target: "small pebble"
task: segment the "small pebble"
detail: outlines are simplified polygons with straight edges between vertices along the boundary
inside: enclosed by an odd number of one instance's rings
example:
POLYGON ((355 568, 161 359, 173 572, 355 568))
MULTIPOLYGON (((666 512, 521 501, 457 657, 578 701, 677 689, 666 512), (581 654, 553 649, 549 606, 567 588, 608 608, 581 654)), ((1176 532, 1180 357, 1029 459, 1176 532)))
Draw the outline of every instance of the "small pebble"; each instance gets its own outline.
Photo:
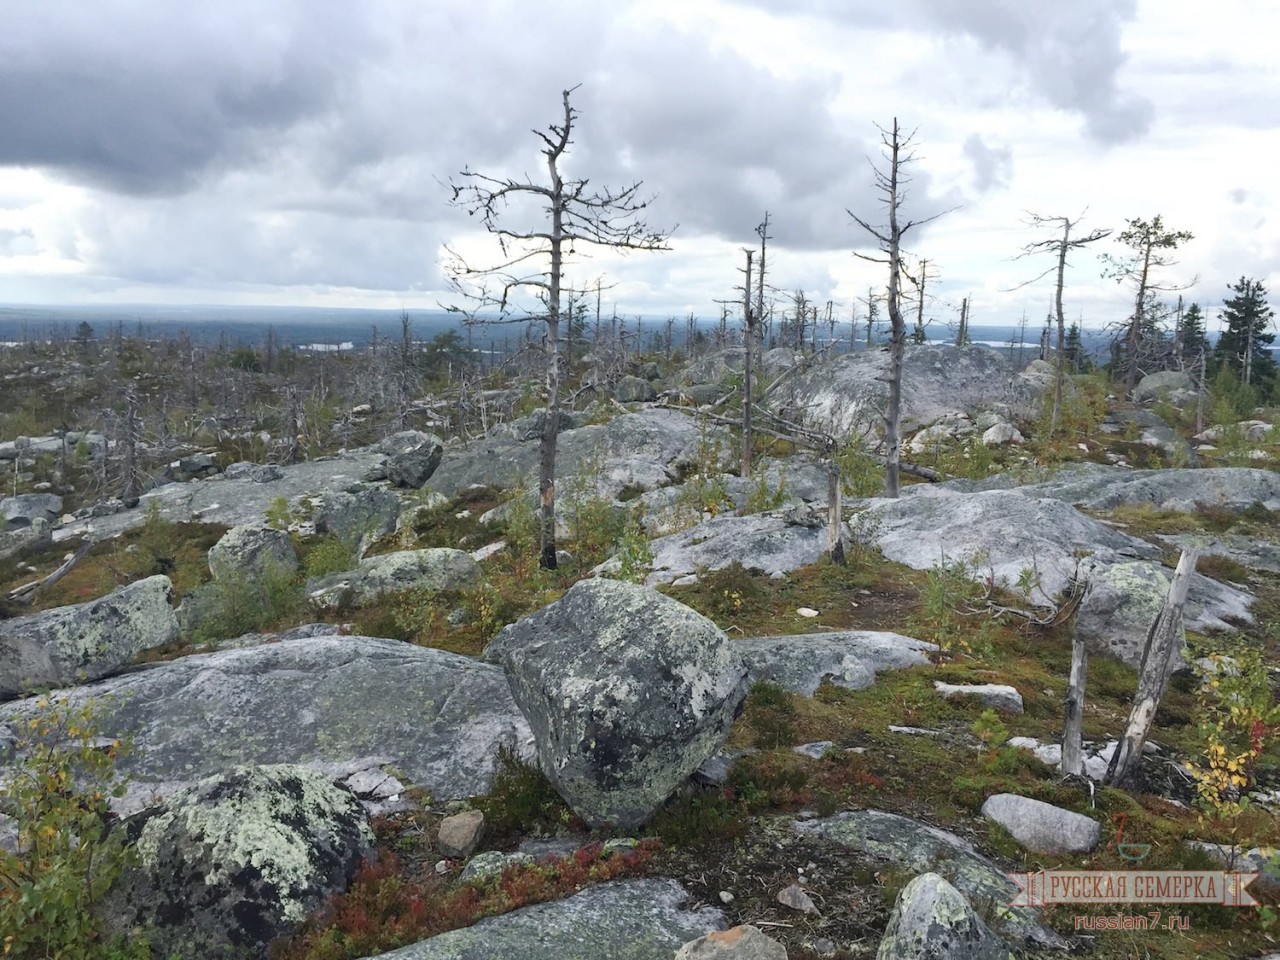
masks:
POLYGON ((449 872, 450 868, 450 864, 448 860, 443 860, 443 859, 436 862, 435 867, 435 872, 439 875, 443 875, 449 872))
POLYGON ((734 901, 735 897, 731 892, 723 890, 719 892, 719 898, 724 905, 729 905, 734 901))

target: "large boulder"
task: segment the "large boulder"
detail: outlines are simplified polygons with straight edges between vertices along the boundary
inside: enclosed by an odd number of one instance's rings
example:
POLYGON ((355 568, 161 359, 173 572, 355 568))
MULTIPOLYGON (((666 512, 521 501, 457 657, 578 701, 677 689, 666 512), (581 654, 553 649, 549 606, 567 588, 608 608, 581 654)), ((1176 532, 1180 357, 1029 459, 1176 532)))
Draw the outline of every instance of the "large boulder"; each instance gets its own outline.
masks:
POLYGON ((388 481, 395 486, 416 489, 421 488, 438 468, 443 455, 443 443, 438 436, 410 429, 391 435, 376 445, 375 449, 389 456, 385 467, 388 481))
POLYGON ((924 873, 914 878, 900 893, 876 955, 876 960, 1014 960, 1014 955, 1000 938, 996 936, 960 892, 937 873, 924 873))
MULTIPOLYGON (((908 345, 905 351, 902 384, 902 416, 905 429, 932 423, 957 409, 968 411, 981 409, 996 403, 1006 404, 1018 414, 1030 413, 1041 392, 996 350, 978 346, 908 345)), ((888 354, 883 350, 852 352, 815 365, 794 379, 788 399, 809 425, 838 434, 881 426, 887 393, 888 354)))
POLYGON ((1258 468, 1228 467, 1193 469, 1134 470, 1090 464, 1073 466, 1046 481, 1020 488, 1028 496, 1053 498, 1093 509, 1106 510, 1117 507, 1149 504, 1163 510, 1191 512, 1200 504, 1240 511, 1258 502, 1271 509, 1280 509, 1280 473, 1258 468))
POLYGON ((644 879, 611 882, 592 886, 568 898, 527 907, 481 921, 378 956, 375 960, 582 960, 621 958, 632 960, 669 960, 684 942, 725 926, 722 912, 713 908, 686 906, 689 896, 675 881, 667 879, 644 879))
POLYGON ((823 681, 851 690, 863 689, 871 685, 880 671, 929 664, 928 654, 938 650, 937 645, 891 632, 869 631, 840 631, 825 633, 745 638, 734 643, 746 663, 751 683, 768 682, 806 696, 813 696, 823 681))
POLYGON ((244 525, 230 529, 209 551, 208 560, 210 570, 215 580, 224 581, 238 579, 256 581, 269 572, 292 573, 298 568, 298 558, 291 539, 287 533, 264 526, 244 525))
POLYGON ((110 912, 123 929, 147 925, 152 946, 163 956, 260 959, 273 939, 293 933, 313 910, 344 889, 372 846, 373 834, 363 808, 354 794, 313 770, 287 765, 237 768, 206 780, 131 818, 125 825, 138 853, 138 866, 126 870, 109 901, 110 912))
POLYGON ((60 516, 63 506, 62 497, 46 493, 19 495, 0 499, 0 518, 11 526, 18 527, 31 525, 36 519, 52 523, 60 516))
POLYGON ((619 382, 615 390, 615 398, 621 402, 649 402, 656 399, 657 393, 653 384, 649 380, 633 376, 624 376, 619 382))
POLYGON ((140 580, 94 601, 52 609, 30 616, 0 621, 0 699, 9 699, 45 687, 57 687, 104 677, 130 663, 140 652, 173 643, 179 635, 178 621, 171 605, 172 585, 167 577, 160 575, 140 580))
POLYGON ((327 492, 315 513, 314 520, 317 533, 334 535, 358 555, 362 555, 373 541, 394 531, 401 506, 399 498, 386 488, 357 486, 346 490, 327 492))
POLYGON ((1195 397, 1196 385, 1190 374, 1180 371, 1158 371, 1146 375, 1136 384, 1129 397, 1136 403, 1142 403, 1154 400, 1180 399, 1188 396, 1195 397))
POLYGON ((11 529, 5 529, 0 524, 0 561, 8 560, 26 553, 38 551, 52 544, 53 540, 51 524, 48 520, 38 517, 25 526, 16 526, 11 529))
MULTIPOLYGON (((131 738, 136 749, 118 762, 119 770, 133 778, 131 797, 169 792, 196 779, 220 773, 238 764, 300 763, 322 768, 354 769, 374 763, 391 763, 406 781, 426 788, 438 801, 475 796, 489 791, 499 748, 510 749, 526 759, 532 756, 532 738, 500 668, 459 655, 389 640, 355 636, 324 636, 288 640, 186 657, 57 694, 75 705, 96 701, 101 736, 131 738)), ((35 699, 0 706, 0 723, 20 724, 40 712, 35 699)))
POLYGON ((429 590, 471 590, 477 585, 481 576, 481 568, 468 552, 450 548, 431 548, 413 551, 402 551, 361 560, 355 570, 333 574, 310 581, 307 588, 312 601, 323 607, 336 607, 345 602, 360 605, 375 602, 381 595, 417 588, 429 590))
POLYGON ((542 769, 571 807, 590 824, 630 828, 640 825, 722 744, 748 690, 746 668, 726 636, 707 618, 656 591, 624 582, 598 579, 578 582, 559 600, 505 628, 485 650, 486 659, 502 661, 510 680, 512 693, 533 730, 542 769))

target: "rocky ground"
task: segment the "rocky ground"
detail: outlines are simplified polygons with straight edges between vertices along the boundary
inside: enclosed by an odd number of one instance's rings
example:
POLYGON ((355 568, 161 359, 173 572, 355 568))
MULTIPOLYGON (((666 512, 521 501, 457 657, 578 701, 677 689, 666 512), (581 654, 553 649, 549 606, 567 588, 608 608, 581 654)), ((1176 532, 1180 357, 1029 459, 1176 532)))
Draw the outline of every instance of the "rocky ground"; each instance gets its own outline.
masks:
MULTIPOLYGON (((1204 552, 1186 607, 1187 658, 1260 656, 1265 687, 1280 657, 1280 484, 1263 418, 1195 435, 1169 409, 1095 403, 1086 380, 1075 386, 1079 418, 1053 438, 1035 413, 1046 370, 1014 371, 993 351, 943 349, 908 354, 910 456, 955 480, 909 485, 897 501, 874 497, 877 467, 854 447, 842 452, 844 564, 831 563, 827 552, 827 468, 779 442, 749 478, 733 474, 737 442, 723 421, 736 355, 707 356, 658 384, 638 368, 613 401, 564 416, 559 463, 560 569, 538 570, 528 473, 536 465, 539 417, 513 421, 466 445, 411 430, 328 459, 287 466, 238 464, 153 488, 135 506, 113 503, 69 517, 50 493, 5 498, 0 557, 0 750, 15 772, 34 755, 29 733, 52 711, 90 708, 93 744, 130 743, 113 767, 128 783, 113 807, 138 855, 103 909, 113 929, 148 928, 158 956, 263 956, 325 957, 863 957, 1055 955, 1233 957, 1263 956, 1272 936, 1263 912, 1195 906, 1189 930, 1081 935, 1068 908, 1011 908, 1010 870, 1125 868, 1116 823, 1153 869, 1212 868, 1225 842, 1265 863, 1280 834, 1273 815, 1280 755, 1271 736, 1249 760, 1246 807, 1202 805, 1184 765, 1204 763, 1203 725, 1218 704, 1187 668, 1172 676, 1136 783, 1125 791, 1098 783, 1126 718, 1144 642, 1183 545, 1204 552), (1055 770, 1072 637, 1090 648, 1085 779, 1055 770)), ((816 429, 857 429, 875 407, 876 355, 802 362, 784 352, 767 358, 780 402, 816 429)))

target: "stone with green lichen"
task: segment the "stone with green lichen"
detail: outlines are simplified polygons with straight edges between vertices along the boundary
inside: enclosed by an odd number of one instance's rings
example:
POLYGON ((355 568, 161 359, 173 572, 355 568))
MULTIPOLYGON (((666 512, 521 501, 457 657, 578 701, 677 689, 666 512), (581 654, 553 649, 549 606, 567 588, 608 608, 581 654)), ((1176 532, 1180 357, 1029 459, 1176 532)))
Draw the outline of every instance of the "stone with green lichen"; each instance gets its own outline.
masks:
POLYGON ((879 860, 889 862, 912 871, 937 873, 946 879, 975 908, 993 911, 996 926, 1008 935, 1040 947, 1063 948, 1066 941, 1041 922, 1037 911, 1032 908, 1008 906, 1020 890, 1000 867, 957 836, 906 817, 875 810, 863 810, 844 813, 823 819, 796 822, 794 829, 801 835, 824 838, 879 860))
POLYGON ((178 620, 170 604, 172 585, 166 576, 154 576, 136 582, 91 602, 56 608, 30 616, 0 621, 0 699, 8 699, 43 688, 65 686, 83 679, 93 680, 109 675, 131 662, 139 653, 174 642, 178 636, 178 620))
POLYGON ((372 850, 373 834, 361 804, 349 790, 306 768, 288 765, 237 768, 206 780, 125 822, 139 860, 114 888, 107 911, 125 929, 140 925, 149 927, 152 946, 166 956, 225 958, 259 958, 273 939, 293 932, 309 914, 332 895, 345 889, 362 859, 372 850))
POLYGON ((257 579, 271 571, 293 572, 298 567, 298 558, 291 539, 286 532, 259 525, 242 525, 231 529, 209 550, 208 559, 210 570, 215 580, 231 580, 236 578, 257 579))
POLYGON ((470 590, 478 585, 481 575, 480 566, 467 552, 449 548, 432 548, 420 550, 395 552, 362 560, 354 570, 334 574, 309 581, 307 591, 313 602, 322 607, 336 607, 344 600, 359 605, 376 601, 382 594, 413 589, 438 590, 470 590))
POLYGON ((590 824, 633 827, 642 823, 722 744, 747 692, 747 671, 740 657, 720 628, 697 612, 650 589, 613 580, 583 580, 575 585, 559 600, 505 628, 486 649, 484 658, 504 663, 514 698, 533 729, 542 771, 575 811, 590 824))
MULTIPOLYGON (((92 698, 105 699, 98 721, 102 736, 128 738, 136 747, 118 766, 135 779, 137 790, 171 791, 173 784, 196 780, 244 763, 301 763, 336 766, 374 758, 394 765, 402 782, 426 787, 438 800, 475 796, 490 789, 499 746, 528 757, 532 751, 529 728, 516 707, 501 669, 464 656, 388 640, 355 636, 314 636, 190 656, 65 692, 73 705, 92 698)), ((0 706, 0 723, 20 723, 39 712, 34 698, 0 706)))
POLYGON ((925 873, 915 878, 901 891, 877 953, 877 960, 1014 960, 1009 948, 987 926, 961 894, 947 880, 935 873, 925 873))
POLYGON ((665 878, 607 882, 560 901, 535 905, 481 921, 471 927, 455 930, 379 956, 379 960, 670 960, 683 943, 725 926, 722 912, 714 909, 683 907, 688 895, 676 882, 665 878))

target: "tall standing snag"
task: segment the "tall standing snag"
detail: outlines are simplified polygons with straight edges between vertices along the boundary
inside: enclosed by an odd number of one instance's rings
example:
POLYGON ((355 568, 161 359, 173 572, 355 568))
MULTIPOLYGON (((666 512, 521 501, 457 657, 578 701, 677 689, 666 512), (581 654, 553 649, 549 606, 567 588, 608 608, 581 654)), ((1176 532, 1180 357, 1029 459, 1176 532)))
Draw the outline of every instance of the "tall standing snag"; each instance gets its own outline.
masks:
POLYGON ((915 158, 911 150, 914 134, 903 136, 896 116, 890 130, 880 129, 888 170, 873 165, 876 187, 887 209, 888 224, 875 226, 851 211, 846 211, 855 222, 874 238, 885 257, 875 257, 855 252, 860 259, 889 265, 889 281, 885 299, 891 326, 889 354, 888 398, 885 415, 886 478, 885 495, 896 498, 899 494, 901 439, 901 384, 906 331, 901 309, 902 239, 914 227, 937 219, 942 213, 920 220, 900 221, 899 210, 905 187, 911 180, 902 172, 915 158))
POLYGON ((470 302, 471 309, 464 312, 473 320, 485 312, 497 313, 496 322, 523 322, 528 314, 512 317, 512 299, 530 290, 543 307, 546 404, 540 440, 539 477, 540 515, 540 565, 547 569, 556 568, 554 477, 559 423, 560 360, 559 355, 561 307, 565 260, 581 244, 621 250, 664 250, 671 231, 652 230, 641 215, 649 201, 640 197, 641 181, 621 189, 591 186, 588 180, 566 177, 561 168, 578 114, 570 103, 575 87, 562 92, 563 118, 546 132, 532 131, 542 142, 548 177, 544 184, 528 178, 494 177, 464 168, 461 181, 452 183, 452 204, 480 217, 487 232, 498 238, 502 261, 488 267, 474 267, 450 250, 448 268, 454 288, 470 302), (521 211, 528 217, 524 226, 504 226, 504 218, 513 213, 518 220, 521 211), (541 210, 533 217, 528 207, 541 204, 541 210))

